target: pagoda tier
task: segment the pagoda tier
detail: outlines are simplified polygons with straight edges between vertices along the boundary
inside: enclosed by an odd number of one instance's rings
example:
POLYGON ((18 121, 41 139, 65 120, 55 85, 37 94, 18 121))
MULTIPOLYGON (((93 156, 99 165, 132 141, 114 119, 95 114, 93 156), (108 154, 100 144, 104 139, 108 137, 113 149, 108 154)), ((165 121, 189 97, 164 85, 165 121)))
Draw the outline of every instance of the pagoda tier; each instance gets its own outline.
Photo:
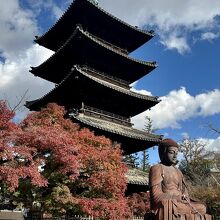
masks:
POLYGON ((56 51, 62 46, 72 33, 77 25, 80 24, 87 30, 91 33, 107 41, 116 46, 122 48, 126 52, 131 52, 137 48, 142 45, 154 36, 154 33, 151 31, 143 31, 124 22, 120 20, 114 16, 105 11, 99 7, 91 1, 87 0, 75 0, 69 7, 66 12, 62 16, 49 31, 40 37, 36 37, 36 42, 41 45, 51 50, 56 51))
POLYGON ((147 192, 149 189, 149 177, 148 173, 136 168, 134 168, 128 167, 128 170, 125 176, 127 177, 128 181, 127 189, 125 193, 126 193, 126 197, 127 196, 133 193, 143 192, 147 192))
POLYGON ((35 75, 55 83, 59 83, 70 71, 71 67, 76 64, 83 65, 87 65, 92 68, 111 76, 116 77, 128 82, 129 84, 137 80, 142 77, 148 73, 156 67, 156 62, 147 62, 141 61, 131 58, 110 46, 104 41, 96 38, 96 37, 82 30, 78 25, 74 32, 61 48, 53 55, 47 60, 43 63, 37 67, 32 67, 31 72, 35 75))
POLYGON ((31 110, 38 110, 42 107, 51 102, 55 102, 60 105, 64 106, 68 109, 73 108, 80 109, 83 103, 88 106, 91 106, 95 108, 110 112, 114 114, 121 115, 125 117, 131 117, 144 111, 159 103, 159 101, 157 97, 148 96, 133 92, 126 88, 119 86, 115 83, 109 82, 105 79, 93 75, 88 71, 79 67, 75 66, 65 79, 50 92, 48 94, 37 100, 33 101, 27 103, 27 107, 31 110))
POLYGON ((109 120, 106 120, 106 118, 99 118, 95 117, 90 114, 90 115, 82 113, 78 113, 74 112, 69 114, 70 118, 75 122, 80 124, 82 128, 83 127, 86 127, 95 132, 95 134, 99 135, 103 135, 109 138, 113 141, 120 143, 123 150, 123 154, 125 155, 141 151, 149 148, 156 145, 161 141, 162 137, 163 136, 152 134, 129 127, 125 125, 116 123, 109 120))

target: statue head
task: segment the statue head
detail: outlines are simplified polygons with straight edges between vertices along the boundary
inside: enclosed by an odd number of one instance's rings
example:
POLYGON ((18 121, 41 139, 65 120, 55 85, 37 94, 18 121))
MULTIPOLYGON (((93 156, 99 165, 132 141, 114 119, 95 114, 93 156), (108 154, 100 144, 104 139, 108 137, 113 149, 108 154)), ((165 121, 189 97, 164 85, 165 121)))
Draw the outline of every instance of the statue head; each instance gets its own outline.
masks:
POLYGON ((173 165, 177 164, 178 161, 177 161, 178 145, 174 140, 170 139, 165 139, 160 142, 158 150, 159 151, 159 155, 161 162, 162 163, 168 165, 173 165))

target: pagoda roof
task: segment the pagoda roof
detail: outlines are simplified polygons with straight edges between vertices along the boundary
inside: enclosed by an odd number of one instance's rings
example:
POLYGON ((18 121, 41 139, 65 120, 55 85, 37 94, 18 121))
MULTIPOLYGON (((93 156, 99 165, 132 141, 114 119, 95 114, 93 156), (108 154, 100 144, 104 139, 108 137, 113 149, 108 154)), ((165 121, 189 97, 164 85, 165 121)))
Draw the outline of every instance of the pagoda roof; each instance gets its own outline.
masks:
POLYGON ((149 175, 148 173, 143 171, 136 168, 129 168, 128 171, 125 176, 127 177, 128 181, 128 183, 133 184, 140 185, 144 185, 148 186, 149 184, 149 175))
POLYGON ((82 128, 83 127, 87 127, 92 131, 99 135, 103 135, 109 138, 113 141, 115 141, 121 144, 121 147, 123 151, 124 156, 125 155, 141 151, 149 148, 156 145, 161 141, 162 137, 161 135, 157 135, 148 133, 147 132, 135 129, 134 128, 108 121, 83 114, 70 114, 70 118, 75 122, 80 124, 82 128))
POLYGON ((107 12, 100 7, 96 4, 91 1, 87 0, 74 0, 70 5, 66 11, 61 17, 46 33, 39 37, 36 37, 36 42, 41 45, 51 50, 56 51, 62 46, 72 33, 78 24, 100 38, 104 39, 112 44, 131 52, 139 47, 145 43, 155 35, 152 31, 144 31, 128 24, 107 12))
POLYGON ((78 25, 74 32, 60 49, 55 53, 48 59, 43 63, 37 67, 32 67, 31 72, 35 75, 55 83, 59 83, 70 71, 71 67, 76 64, 83 65, 87 65, 94 69, 107 74, 121 79, 131 83, 137 80, 145 75, 151 71, 157 66, 155 62, 151 62, 141 61, 130 57, 116 49, 113 48, 104 42, 99 40, 93 35, 86 31, 83 31, 78 25))
POLYGON ((31 102, 27 102, 27 107, 31 110, 37 110, 44 106, 48 103, 52 102, 56 102, 57 104, 65 106, 67 109, 72 108, 79 108, 82 102, 89 106, 106 111, 127 117, 133 116, 141 112, 146 110, 159 103, 158 97, 149 96, 140 94, 106 81, 100 78, 95 77, 79 67, 75 66, 70 74, 68 74, 66 78, 50 92, 41 98, 31 102))

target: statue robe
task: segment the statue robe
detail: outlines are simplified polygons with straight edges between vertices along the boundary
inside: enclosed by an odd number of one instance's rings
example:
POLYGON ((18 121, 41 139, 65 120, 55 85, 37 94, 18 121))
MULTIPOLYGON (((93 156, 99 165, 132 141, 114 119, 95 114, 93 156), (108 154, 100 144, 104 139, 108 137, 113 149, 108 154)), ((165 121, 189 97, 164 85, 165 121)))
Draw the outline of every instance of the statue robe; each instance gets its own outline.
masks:
POLYGON ((149 177, 150 190, 151 198, 151 208, 155 216, 155 220, 211 220, 211 216, 206 213, 206 206, 200 202, 193 201, 189 197, 183 175, 180 170, 173 166, 166 166, 162 164, 158 164, 151 167, 149 177), (182 199, 183 195, 185 195, 186 199, 182 199))

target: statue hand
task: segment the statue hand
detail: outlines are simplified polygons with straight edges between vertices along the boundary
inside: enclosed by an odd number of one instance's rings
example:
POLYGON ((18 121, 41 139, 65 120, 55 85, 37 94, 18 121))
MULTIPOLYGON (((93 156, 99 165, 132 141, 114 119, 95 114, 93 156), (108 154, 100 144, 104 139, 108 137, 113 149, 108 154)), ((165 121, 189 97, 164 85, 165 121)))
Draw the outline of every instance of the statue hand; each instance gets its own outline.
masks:
POLYGON ((189 203, 189 199, 184 193, 181 197, 181 202, 187 204, 185 203, 189 203))

